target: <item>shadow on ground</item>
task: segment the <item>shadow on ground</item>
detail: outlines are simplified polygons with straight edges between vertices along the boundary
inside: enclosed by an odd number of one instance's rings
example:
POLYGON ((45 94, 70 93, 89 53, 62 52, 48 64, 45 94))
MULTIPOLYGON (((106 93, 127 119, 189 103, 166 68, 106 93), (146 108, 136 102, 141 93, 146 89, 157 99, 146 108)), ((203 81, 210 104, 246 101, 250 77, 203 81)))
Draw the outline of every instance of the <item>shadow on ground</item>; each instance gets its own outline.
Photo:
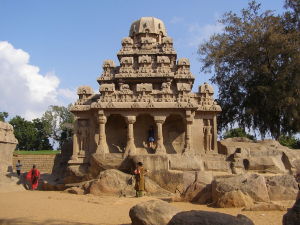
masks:
MULTIPOLYGON (((60 220, 52 219, 41 221, 37 221, 26 218, 20 218, 6 219, 0 218, 0 224, 3 225, 89 225, 89 223, 84 223, 69 221, 60 220)), ((99 225, 109 225, 111 224, 103 223, 96 223, 99 225)), ((129 224, 119 224, 122 225, 131 225, 129 224)), ((110 225, 114 225, 116 224, 112 224, 110 225)))

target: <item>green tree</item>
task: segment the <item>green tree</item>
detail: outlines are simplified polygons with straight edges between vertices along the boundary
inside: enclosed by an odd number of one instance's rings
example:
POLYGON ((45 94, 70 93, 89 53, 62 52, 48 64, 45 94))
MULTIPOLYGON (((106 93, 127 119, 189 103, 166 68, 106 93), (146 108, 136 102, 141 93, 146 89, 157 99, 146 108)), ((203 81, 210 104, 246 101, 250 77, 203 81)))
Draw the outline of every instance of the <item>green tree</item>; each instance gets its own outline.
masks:
POLYGON ((8 113, 6 112, 0 112, 0 121, 5 122, 5 120, 8 116, 8 113))
POLYGON ((289 11, 290 10, 292 11, 288 13, 294 21, 297 26, 298 26, 298 30, 300 30, 300 1, 298 0, 286 0, 285 3, 285 9, 286 7, 289 11))
POLYGON ((215 71, 211 81, 217 85, 219 89, 218 103, 220 104, 223 110, 219 118, 219 129, 223 129, 236 123, 243 128, 251 128, 259 132, 263 138, 268 133, 277 140, 282 134, 292 134, 300 131, 300 34, 296 24, 290 12, 287 12, 282 15, 276 15, 271 11, 260 12, 260 5, 252 1, 247 9, 243 9, 240 16, 232 12, 226 13, 220 21, 225 27, 223 32, 212 36, 209 40, 201 45, 199 49, 199 53, 203 64, 202 71, 207 72, 215 71))
POLYGON ((19 116, 16 116, 10 120, 9 123, 13 126, 14 130, 14 134, 18 141, 17 149, 20 150, 51 150, 53 149, 50 143, 49 142, 49 135, 47 132, 46 121, 44 121, 40 119, 34 119, 32 122, 25 119, 19 116))
POLYGON ((293 136, 280 136, 279 139, 280 144, 288 147, 294 149, 300 149, 300 140, 296 138, 293 136))
POLYGON ((36 120, 35 118, 32 122, 36 130, 36 135, 35 144, 34 148, 40 150, 52 150, 53 148, 49 140, 50 135, 48 127, 47 128, 48 124, 47 121, 37 118, 36 120))
POLYGON ((36 130, 32 122, 28 121, 23 118, 19 116, 15 116, 8 122, 13 126, 14 130, 14 134, 16 138, 18 141, 17 149, 20 150, 36 150, 35 146, 36 144, 37 131, 36 130))
POLYGON ((72 113, 69 110, 70 104, 68 107, 51 105, 45 113, 43 114, 42 119, 48 124, 47 127, 51 138, 55 141, 59 143, 59 147, 61 147, 65 141, 71 137, 72 136, 73 128, 74 117, 72 113))
POLYGON ((255 140, 254 136, 249 134, 244 130, 246 129, 240 128, 233 128, 235 129, 227 130, 225 133, 223 137, 224 139, 228 138, 239 137, 245 137, 252 140, 255 140))

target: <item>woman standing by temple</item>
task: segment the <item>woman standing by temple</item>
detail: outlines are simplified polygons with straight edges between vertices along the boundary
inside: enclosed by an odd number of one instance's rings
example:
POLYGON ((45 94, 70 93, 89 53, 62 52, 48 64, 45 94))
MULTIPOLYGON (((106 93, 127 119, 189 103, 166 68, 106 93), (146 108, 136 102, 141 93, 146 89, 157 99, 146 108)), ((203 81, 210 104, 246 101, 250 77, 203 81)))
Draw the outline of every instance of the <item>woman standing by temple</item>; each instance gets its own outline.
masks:
POLYGON ((144 169, 143 164, 142 162, 138 162, 137 165, 136 170, 135 168, 134 172, 136 183, 135 182, 136 197, 142 197, 143 195, 143 191, 145 191, 145 178, 144 176, 148 171, 144 169))

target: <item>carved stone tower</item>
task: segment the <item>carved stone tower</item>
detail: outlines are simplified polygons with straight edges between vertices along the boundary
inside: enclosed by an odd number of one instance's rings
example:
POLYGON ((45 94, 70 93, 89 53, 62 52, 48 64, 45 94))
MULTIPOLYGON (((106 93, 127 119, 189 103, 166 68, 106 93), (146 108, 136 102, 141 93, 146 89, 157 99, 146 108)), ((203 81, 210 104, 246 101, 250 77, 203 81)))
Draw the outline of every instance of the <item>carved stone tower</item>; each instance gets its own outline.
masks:
POLYGON ((73 140, 73 156, 70 163, 87 163, 92 155, 99 155, 124 159, 128 157, 141 156, 149 157, 158 155, 167 161, 178 157, 187 155, 197 158, 213 153, 217 153, 217 126, 216 115, 222 110, 213 99, 213 89, 209 84, 205 83, 199 87, 198 93, 191 92, 194 81, 194 77, 190 71, 190 61, 186 58, 177 59, 177 54, 173 47, 173 40, 167 34, 164 23, 159 19, 151 17, 144 17, 132 23, 128 37, 123 38, 121 50, 118 52, 119 66, 111 60, 105 60, 103 64, 103 72, 97 80, 100 85, 99 93, 95 94, 90 87, 83 86, 78 89, 79 100, 75 103, 71 110, 76 117, 75 130, 73 140), (152 134, 154 141, 150 147, 149 138, 152 134))

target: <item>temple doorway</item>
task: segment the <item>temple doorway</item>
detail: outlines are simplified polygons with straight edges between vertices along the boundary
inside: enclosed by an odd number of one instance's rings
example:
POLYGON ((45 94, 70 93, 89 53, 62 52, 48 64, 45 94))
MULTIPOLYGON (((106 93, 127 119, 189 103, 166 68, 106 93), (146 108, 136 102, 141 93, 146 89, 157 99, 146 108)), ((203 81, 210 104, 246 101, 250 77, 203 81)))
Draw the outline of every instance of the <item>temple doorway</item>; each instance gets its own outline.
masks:
POLYGON ((148 136, 149 130, 152 126, 154 128, 155 132, 155 140, 157 140, 156 133, 156 125, 154 119, 151 115, 147 114, 142 114, 138 116, 137 115, 136 121, 134 124, 134 135, 136 150, 137 148, 138 153, 143 154, 149 153, 153 153, 155 152, 151 152, 151 150, 148 145, 148 136))
POLYGON ((124 150, 126 146, 127 140, 127 125, 124 117, 119 114, 113 114, 108 117, 108 119, 106 125, 106 137, 109 150, 110 153, 122 153, 124 150))
POLYGON ((182 153, 184 148, 185 140, 185 124, 182 117, 179 115, 169 115, 163 125, 163 133, 164 143, 166 150, 167 153, 170 154, 182 153))

